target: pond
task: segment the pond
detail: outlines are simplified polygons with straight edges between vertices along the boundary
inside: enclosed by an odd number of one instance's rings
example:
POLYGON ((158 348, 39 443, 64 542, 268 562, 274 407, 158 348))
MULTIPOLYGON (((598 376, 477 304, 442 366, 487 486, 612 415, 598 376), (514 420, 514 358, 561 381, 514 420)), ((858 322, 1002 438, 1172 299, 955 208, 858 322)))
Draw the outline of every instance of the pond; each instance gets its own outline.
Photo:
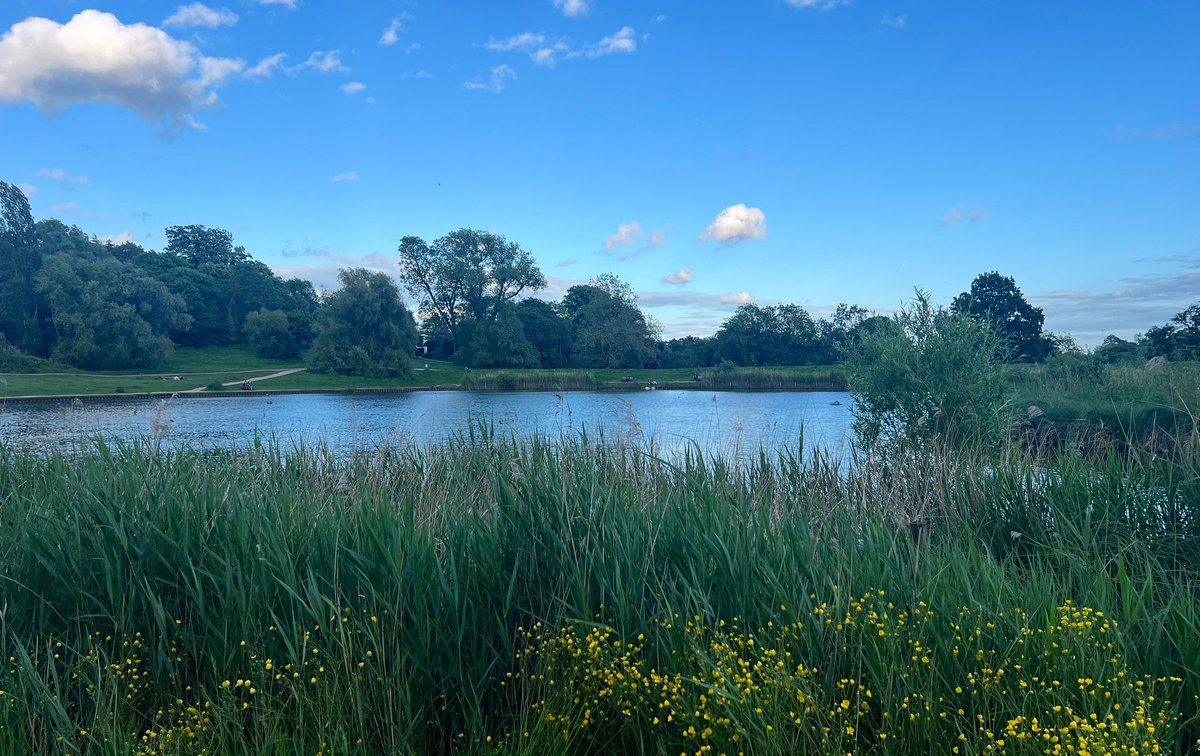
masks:
POLYGON ((851 435, 851 398, 840 392, 729 392, 641 390, 622 392, 504 392, 436 391, 389 394, 302 394, 77 402, 16 402, 0 405, 0 439, 44 449, 70 449, 96 436, 127 439, 159 437, 168 445, 211 448, 252 443, 256 436, 284 444, 324 442, 340 448, 372 448, 380 444, 435 443, 483 422, 503 436, 603 434, 653 446, 668 455, 695 444, 707 454, 739 456, 765 449, 797 448, 803 431, 805 447, 820 446, 839 456, 846 453, 851 435))

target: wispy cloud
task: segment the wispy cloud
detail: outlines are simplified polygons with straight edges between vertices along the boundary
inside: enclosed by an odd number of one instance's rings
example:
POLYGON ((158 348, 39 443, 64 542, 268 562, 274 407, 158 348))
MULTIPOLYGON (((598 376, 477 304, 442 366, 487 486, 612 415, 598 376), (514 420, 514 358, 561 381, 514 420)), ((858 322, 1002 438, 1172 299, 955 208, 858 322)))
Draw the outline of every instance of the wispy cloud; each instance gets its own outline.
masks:
POLYGON ((340 86, 341 91, 348 95, 354 95, 360 93, 368 87, 361 82, 353 81, 340 86))
POLYGON ((86 185, 90 183, 90 179, 86 176, 70 176, 63 168, 44 168, 37 171, 36 176, 49 180, 74 185, 86 185))
POLYGON ((272 78, 277 70, 284 69, 283 62, 287 55, 284 53, 277 53, 272 55, 265 57, 256 64, 245 71, 244 76, 251 79, 258 78, 272 78))
POLYGON ((891 15, 884 15, 881 20, 881 24, 886 27, 902 30, 906 28, 906 17, 902 14, 893 16, 891 15))
POLYGON ((553 0, 555 6, 567 17, 577 17, 585 15, 590 11, 590 0, 553 0))
POLYGON ((163 25, 167 27, 196 27, 217 28, 223 26, 234 26, 238 20, 238 15, 227 8, 214 9, 199 2, 194 2, 189 4, 180 6, 174 13, 163 21, 163 25))
POLYGON ((797 8, 818 10, 825 11, 843 5, 849 5, 851 0, 787 0, 788 4, 797 8))
POLYGON ((359 174, 355 171, 351 170, 343 173, 334 175, 330 177, 330 181, 335 183, 344 182, 354 182, 360 180, 359 174))
POLYGON ((733 245, 750 240, 763 239, 767 237, 766 217, 763 210, 740 203, 728 207, 721 211, 699 236, 699 240, 712 240, 727 245, 733 245))
POLYGON ((1153 326, 1162 325, 1196 299, 1196 294, 1200 290, 1200 266, 1193 261, 1185 259, 1180 263, 1189 270, 1185 272, 1132 276, 1120 279, 1120 286, 1110 291, 1057 290, 1030 296, 1029 300, 1045 310, 1047 329, 1070 332, 1086 344, 1097 345, 1109 332, 1128 338, 1153 326))
POLYGON ((556 266, 561 268, 570 267, 577 264, 578 260, 574 259, 565 259, 557 264, 556 266))
POLYGON ((491 39, 484 44, 486 49, 496 52, 520 52, 526 54, 537 66, 554 67, 560 59, 598 58, 616 54, 629 54, 637 51, 636 31, 631 27, 626 26, 609 36, 602 38, 599 42, 589 43, 576 47, 566 38, 549 36, 543 33, 528 31, 520 33, 504 39, 491 39))
POLYGON ((343 64, 338 50, 326 51, 322 51, 318 50, 313 52, 301 67, 307 67, 322 73, 348 72, 350 69, 343 64))
POLYGON ((257 4, 265 6, 280 6, 290 10, 295 10, 298 6, 298 0, 254 0, 257 4))
POLYGON ((482 76, 464 83, 465 89, 487 91, 497 95, 503 91, 508 83, 518 78, 515 70, 506 64, 501 65, 491 68, 486 77, 482 76))
POLYGON ((396 44, 399 40, 400 34, 407 30, 407 24, 415 19, 409 12, 404 12, 391 19, 388 25, 384 30, 379 40, 379 44, 383 46, 391 46, 396 44))
POLYGON ((949 210, 944 214, 940 222, 943 227, 951 227, 961 222, 976 223, 983 220, 989 216, 992 211, 990 208, 978 207, 960 203, 949 210))

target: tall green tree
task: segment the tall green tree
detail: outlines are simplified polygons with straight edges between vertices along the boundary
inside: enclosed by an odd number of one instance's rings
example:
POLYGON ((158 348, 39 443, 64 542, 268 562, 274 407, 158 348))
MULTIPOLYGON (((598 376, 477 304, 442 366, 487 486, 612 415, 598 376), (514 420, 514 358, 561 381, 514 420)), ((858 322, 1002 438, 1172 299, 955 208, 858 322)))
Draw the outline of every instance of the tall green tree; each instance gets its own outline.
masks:
POLYGON ((499 368, 531 368, 540 366, 538 354, 526 336, 522 322, 517 312, 517 307, 510 302, 506 302, 499 309, 493 319, 468 321, 471 326, 466 345, 457 357, 461 362, 472 367, 499 368))
POLYGON ((243 246, 234 246, 232 234, 227 230, 202 226, 202 225, 169 226, 165 231, 168 242, 164 252, 181 257, 193 267, 200 267, 206 265, 228 266, 250 259, 243 246))
POLYGON ((420 311, 438 319, 449 333, 456 350, 464 345, 460 326, 465 320, 494 321, 503 304, 510 302, 524 291, 545 288, 546 280, 530 253, 519 245, 497 234, 464 228, 447 234, 430 244, 415 236, 404 236, 398 248, 401 283, 418 301, 420 311))
POLYGON ((52 353, 55 359, 81 368, 98 369, 157 368, 170 356, 173 346, 168 334, 175 329, 185 328, 190 318, 183 300, 133 265, 108 254, 90 256, 63 252, 46 256, 36 280, 37 290, 45 296, 50 306, 55 342, 52 353))
POLYGON ((42 250, 29 203, 23 192, 16 186, 0 181, 0 332, 19 348, 29 353, 45 356, 49 349, 48 338, 49 312, 44 299, 36 289, 34 280, 42 263, 42 250))
POLYGON ((972 283, 969 291, 961 293, 952 303, 953 311, 990 324, 994 330, 1008 345, 1010 362, 1041 363, 1052 353, 1052 342, 1043 332, 1044 315, 1041 309, 1033 306, 1026 300, 1012 277, 1006 277, 994 271, 977 276, 972 283))
POLYGON ((570 322, 572 335, 571 364, 577 367, 612 368, 640 368, 652 365, 657 357, 654 326, 643 314, 637 304, 637 300, 628 284, 611 274, 605 274, 592 279, 589 283, 571 287, 564 296, 562 307, 570 322))
POLYGON ((526 338, 532 346, 538 356, 538 365, 543 368, 559 368, 566 367, 569 361, 571 341, 570 325, 553 305, 540 299, 526 298, 516 304, 516 314, 520 321, 526 338))
POLYGON ((402 301, 398 289, 390 277, 383 273, 359 268, 339 270, 340 288, 325 296, 318 313, 315 338, 309 357, 310 366, 316 371, 347 375, 396 376, 407 374, 411 369, 410 357, 416 345, 417 333, 413 317, 402 301))
POLYGON ((243 330, 249 343, 261 357, 277 359, 291 359, 299 356, 300 349, 293 335, 287 315, 282 311, 263 308, 247 315, 243 330))

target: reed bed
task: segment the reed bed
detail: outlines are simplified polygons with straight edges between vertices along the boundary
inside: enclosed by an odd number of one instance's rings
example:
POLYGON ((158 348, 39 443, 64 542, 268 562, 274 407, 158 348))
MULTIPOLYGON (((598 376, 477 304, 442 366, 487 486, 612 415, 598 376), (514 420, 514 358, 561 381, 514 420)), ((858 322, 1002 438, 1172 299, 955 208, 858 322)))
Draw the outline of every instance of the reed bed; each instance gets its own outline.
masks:
POLYGON ((595 376, 592 372, 575 370, 513 370, 464 371, 461 386, 468 390, 520 391, 524 390, 541 391, 582 390, 595 389, 598 384, 595 376))
POLYGON ((702 371, 700 384, 703 388, 718 390, 800 390, 823 391, 845 391, 848 385, 845 370, 839 367, 818 368, 808 367, 768 367, 756 368, 748 367, 724 370, 720 368, 702 371))
POLYGON ((1178 752, 1200 737, 1200 466, 1194 461, 1062 458, 1051 468, 1016 450, 1000 462, 968 454, 896 450, 844 466, 814 450, 799 449, 738 464, 692 453, 665 460, 616 438, 505 439, 479 429, 434 448, 394 447, 340 457, 327 447, 169 450, 154 443, 96 444, 71 456, 0 446, 0 659, 0 753, 286 754, 479 752, 544 753, 907 753, 1178 752))

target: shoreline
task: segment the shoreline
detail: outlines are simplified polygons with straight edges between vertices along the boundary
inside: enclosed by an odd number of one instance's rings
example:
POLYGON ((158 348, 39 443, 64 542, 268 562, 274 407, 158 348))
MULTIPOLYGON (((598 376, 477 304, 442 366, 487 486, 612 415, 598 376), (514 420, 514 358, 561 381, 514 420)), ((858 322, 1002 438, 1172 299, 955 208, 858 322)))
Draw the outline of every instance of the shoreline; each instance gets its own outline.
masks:
MULTIPOLYGON (((154 399, 166 400, 176 398, 185 399, 298 395, 363 394, 401 394, 421 392, 458 391, 474 391, 482 393, 553 392, 561 393, 578 392, 628 392, 646 388, 626 385, 615 386, 573 387, 557 389, 551 388, 467 388, 457 383, 433 386, 340 388, 277 389, 223 391, 137 392, 100 394, 61 394, 0 397, 0 407, 8 402, 23 403, 80 403, 154 399)), ((831 386, 796 388, 715 388, 689 385, 660 385, 651 390, 765 393, 847 393, 845 389, 831 386)))

